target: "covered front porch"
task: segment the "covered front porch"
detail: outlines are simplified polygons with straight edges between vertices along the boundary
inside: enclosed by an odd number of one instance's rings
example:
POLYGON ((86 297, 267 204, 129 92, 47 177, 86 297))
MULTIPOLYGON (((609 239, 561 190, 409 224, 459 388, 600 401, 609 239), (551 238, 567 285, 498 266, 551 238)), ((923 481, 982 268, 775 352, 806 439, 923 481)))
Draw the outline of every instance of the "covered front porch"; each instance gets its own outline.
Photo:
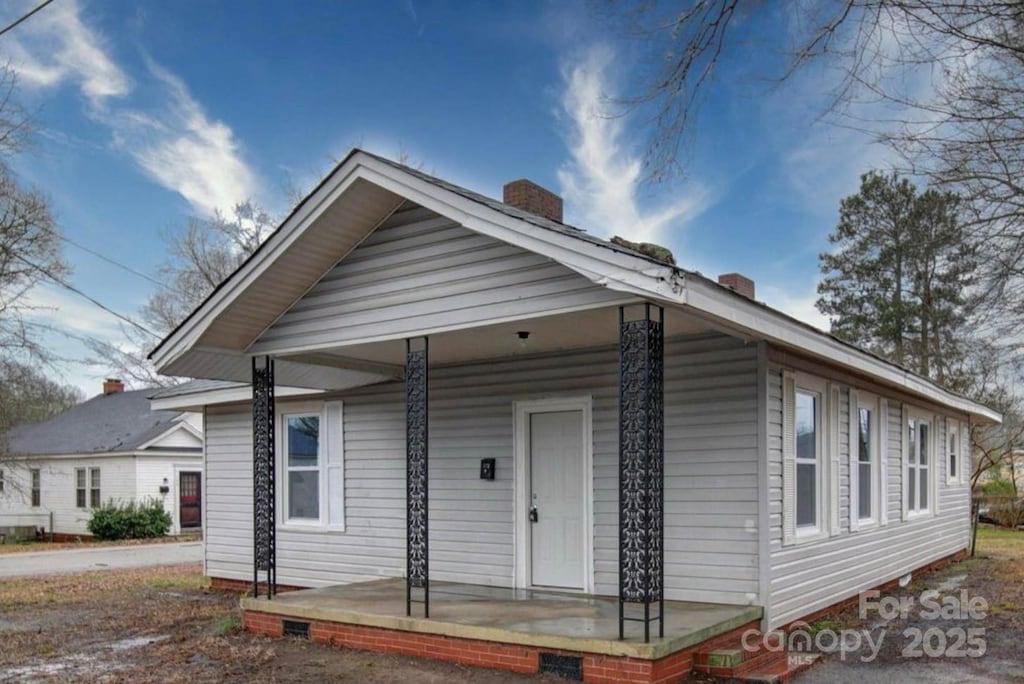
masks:
POLYGON ((681 676, 690 670, 696 654, 708 652, 717 644, 738 642, 741 632, 758 626, 762 613, 761 607, 675 601, 666 601, 664 635, 647 642, 619 639, 618 602, 615 598, 546 591, 500 588, 436 581, 431 584, 431 618, 407 617, 405 579, 397 578, 287 592, 269 598, 242 598, 246 628, 273 636, 295 635, 323 643, 434 658, 525 672, 549 671, 586 681, 657 680, 681 676))

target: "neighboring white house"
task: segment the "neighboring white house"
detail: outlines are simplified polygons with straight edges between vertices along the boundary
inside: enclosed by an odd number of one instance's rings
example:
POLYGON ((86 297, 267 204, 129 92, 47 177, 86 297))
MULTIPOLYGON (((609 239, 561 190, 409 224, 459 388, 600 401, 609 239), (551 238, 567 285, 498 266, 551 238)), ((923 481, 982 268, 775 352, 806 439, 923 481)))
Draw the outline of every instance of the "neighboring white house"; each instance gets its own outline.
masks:
POLYGON ((10 431, 5 444, 0 446, 0 529, 31 526, 51 531, 59 535, 86 535, 91 511, 104 502, 152 499, 160 500, 173 519, 171 533, 201 528, 202 446, 202 414, 177 411, 150 411, 148 397, 154 390, 125 391, 121 381, 107 380, 102 393, 46 421, 18 426, 10 431))
MULTIPOLYGON (((522 180, 506 186, 504 204, 361 151, 354 151, 293 213, 246 263, 152 353, 160 373, 221 381, 182 385, 156 395, 156 409, 205 410, 205 572, 217 580, 252 582, 255 576, 307 588, 404 576, 418 593, 429 579, 508 588, 553 588, 637 602, 637 597, 758 607, 767 627, 783 625, 958 552, 970 545, 967 426, 1001 420, 996 412, 755 301, 753 283, 733 273, 717 282, 562 224, 560 199, 522 180), (660 573, 663 592, 637 593, 641 582, 660 573)), ((430 630, 419 620, 393 629, 430 630)))

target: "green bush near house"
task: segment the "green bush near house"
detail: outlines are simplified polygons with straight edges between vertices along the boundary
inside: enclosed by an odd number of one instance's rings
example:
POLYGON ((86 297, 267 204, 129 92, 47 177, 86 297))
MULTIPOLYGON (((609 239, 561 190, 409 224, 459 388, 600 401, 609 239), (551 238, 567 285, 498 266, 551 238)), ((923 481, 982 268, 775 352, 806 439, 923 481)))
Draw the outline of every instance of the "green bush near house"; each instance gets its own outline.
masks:
POLYGON ((87 526, 90 533, 100 540, 138 539, 164 536, 171 529, 171 517, 159 500, 149 499, 142 502, 120 502, 110 501, 94 510, 87 526))

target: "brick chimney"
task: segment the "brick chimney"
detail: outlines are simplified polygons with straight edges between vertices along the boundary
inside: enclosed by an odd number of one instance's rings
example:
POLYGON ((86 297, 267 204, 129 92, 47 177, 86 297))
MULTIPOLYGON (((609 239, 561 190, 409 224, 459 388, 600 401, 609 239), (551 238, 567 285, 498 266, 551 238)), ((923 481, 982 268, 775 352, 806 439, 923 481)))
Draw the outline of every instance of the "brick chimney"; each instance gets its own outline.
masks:
POLYGON ((522 210, 560 223, 563 219, 563 201, 561 197, 527 179, 518 179, 505 184, 503 188, 503 202, 522 210))
POLYGON ((125 388, 122 380, 118 379, 107 378, 103 384, 103 394, 108 395, 123 392, 125 388))
POLYGON ((739 273, 726 273, 718 276, 718 283, 727 287, 751 300, 755 300, 755 282, 739 273))

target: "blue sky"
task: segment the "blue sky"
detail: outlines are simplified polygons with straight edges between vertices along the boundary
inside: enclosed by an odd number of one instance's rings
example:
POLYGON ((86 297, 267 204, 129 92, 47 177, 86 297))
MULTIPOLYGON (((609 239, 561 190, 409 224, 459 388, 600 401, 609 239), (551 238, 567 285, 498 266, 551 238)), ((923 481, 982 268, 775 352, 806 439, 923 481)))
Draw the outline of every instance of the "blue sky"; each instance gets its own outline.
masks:
MULTIPOLYGON (((580 2, 333 2, 58 0, 0 40, 0 51, 19 73, 22 99, 38 116, 38 144, 15 161, 17 173, 49 194, 65 235, 118 261, 154 276, 164 256, 160 233, 182 226, 190 215, 205 215, 251 196, 275 213, 288 209, 288 187, 306 190, 354 144, 391 157, 405 154, 426 170, 494 197, 505 180, 526 176, 564 195, 567 220, 598 234, 659 242, 672 248, 680 265, 711 275, 736 269, 757 281, 759 299, 819 326, 824 323, 813 307, 818 252, 825 248, 841 197, 856 192, 859 174, 882 163, 884 153, 853 132, 814 122, 823 107, 823 81, 812 71, 777 89, 759 78, 775 57, 756 37, 785 31, 786 16, 749 28, 747 40, 725 65, 685 150, 688 174, 681 182, 653 187, 642 184, 638 167, 646 124, 644 116, 604 117, 606 98, 621 95, 645 63, 642 52, 580 2)), ((154 285, 67 245, 75 285, 119 312, 135 314, 154 285)), ((117 320, 68 292, 47 286, 32 293, 41 317, 72 332, 117 341, 121 332, 117 320)), ((69 360, 59 366, 64 379, 95 395, 106 369, 87 363, 88 352, 79 342, 53 335, 49 343, 69 360)), ((0 18, 5 23, 37 4, 33 1, 4 3, 0 18)))

